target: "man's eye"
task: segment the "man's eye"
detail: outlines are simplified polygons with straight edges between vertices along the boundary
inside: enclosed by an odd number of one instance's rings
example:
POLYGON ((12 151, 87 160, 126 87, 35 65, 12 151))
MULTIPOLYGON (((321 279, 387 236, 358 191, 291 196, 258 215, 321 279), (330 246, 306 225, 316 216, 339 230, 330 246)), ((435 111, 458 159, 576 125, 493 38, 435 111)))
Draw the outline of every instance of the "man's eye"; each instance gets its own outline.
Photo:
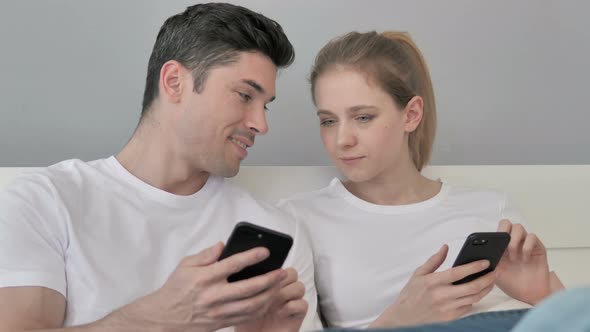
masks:
POLYGON ((332 126, 335 122, 336 121, 329 119, 325 119, 327 120, 321 120, 320 123, 321 126, 326 127, 332 126))
POLYGON ((247 102, 251 100, 253 98, 249 95, 244 93, 238 92, 239 95, 241 99, 245 102, 247 102))

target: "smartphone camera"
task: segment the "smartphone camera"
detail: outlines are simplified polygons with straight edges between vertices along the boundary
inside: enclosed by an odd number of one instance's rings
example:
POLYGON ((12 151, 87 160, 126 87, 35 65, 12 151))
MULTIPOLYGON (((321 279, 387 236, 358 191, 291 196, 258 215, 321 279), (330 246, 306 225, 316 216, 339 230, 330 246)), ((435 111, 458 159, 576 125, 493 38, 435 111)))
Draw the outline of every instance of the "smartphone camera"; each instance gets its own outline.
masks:
POLYGON ((478 245, 484 245, 488 242, 487 241, 486 239, 474 239, 472 242, 472 244, 477 246, 478 245))
POLYGON ((249 237, 258 237, 258 236, 260 233, 253 229, 244 228, 244 229, 240 230, 242 231, 240 232, 249 237))

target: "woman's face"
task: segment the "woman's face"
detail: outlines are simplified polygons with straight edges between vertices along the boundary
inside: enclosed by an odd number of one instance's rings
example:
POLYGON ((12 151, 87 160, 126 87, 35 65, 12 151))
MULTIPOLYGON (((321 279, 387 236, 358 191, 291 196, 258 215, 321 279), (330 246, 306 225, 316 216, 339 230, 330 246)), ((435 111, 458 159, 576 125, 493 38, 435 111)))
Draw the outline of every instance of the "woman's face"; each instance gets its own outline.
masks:
POLYGON ((357 182, 368 181, 396 169, 401 163, 411 162, 408 147, 408 134, 417 127, 422 115, 422 100, 418 97, 414 97, 403 111, 394 101, 393 98, 374 83, 369 80, 368 76, 354 69, 338 68, 326 71, 317 79, 315 87, 315 96, 321 136, 325 148, 337 167, 350 181, 357 182), (411 110, 416 98, 418 98, 420 111, 417 115, 411 110))

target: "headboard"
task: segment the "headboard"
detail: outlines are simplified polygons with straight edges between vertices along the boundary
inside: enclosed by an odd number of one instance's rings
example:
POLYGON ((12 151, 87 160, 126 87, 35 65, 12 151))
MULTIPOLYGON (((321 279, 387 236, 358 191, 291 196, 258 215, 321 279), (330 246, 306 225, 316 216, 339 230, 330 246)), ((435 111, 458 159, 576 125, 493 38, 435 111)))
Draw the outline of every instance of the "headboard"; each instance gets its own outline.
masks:
MULTIPOLYGON (((523 213, 530 225, 550 250, 550 263, 567 285, 590 284, 590 165, 523 165, 521 166, 430 166, 424 170, 424 174, 432 178, 441 178, 444 182, 490 188, 506 192, 523 213)), ((231 180, 251 191, 254 195, 264 200, 273 201, 300 192, 318 189, 328 184, 331 178, 339 175, 335 168, 318 166, 284 167, 246 166, 241 169, 239 175, 231 180)), ((28 168, 0 168, 0 189, 17 174, 24 171, 35 171, 28 168)))

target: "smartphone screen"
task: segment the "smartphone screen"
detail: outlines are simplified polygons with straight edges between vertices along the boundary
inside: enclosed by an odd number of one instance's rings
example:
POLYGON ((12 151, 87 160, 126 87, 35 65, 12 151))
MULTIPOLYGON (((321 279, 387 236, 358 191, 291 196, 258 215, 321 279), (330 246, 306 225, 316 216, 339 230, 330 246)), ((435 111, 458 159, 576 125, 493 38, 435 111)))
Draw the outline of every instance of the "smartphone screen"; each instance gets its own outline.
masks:
POLYGON ((460 280, 453 282, 454 285, 462 284, 476 279, 494 270, 502 257, 510 241, 510 235, 505 232, 482 232, 478 233, 472 233, 467 238, 452 267, 454 267, 480 260, 487 260, 490 262, 490 266, 486 269, 480 272, 468 276, 460 280))
POLYGON ((237 253, 258 247, 264 247, 269 250, 270 256, 265 260, 253 265, 249 266, 238 272, 228 277, 228 282, 233 282, 246 279, 267 273, 274 270, 281 268, 288 255, 293 243, 292 237, 286 234, 243 221, 237 224, 231 234, 219 259, 221 260, 237 253))

